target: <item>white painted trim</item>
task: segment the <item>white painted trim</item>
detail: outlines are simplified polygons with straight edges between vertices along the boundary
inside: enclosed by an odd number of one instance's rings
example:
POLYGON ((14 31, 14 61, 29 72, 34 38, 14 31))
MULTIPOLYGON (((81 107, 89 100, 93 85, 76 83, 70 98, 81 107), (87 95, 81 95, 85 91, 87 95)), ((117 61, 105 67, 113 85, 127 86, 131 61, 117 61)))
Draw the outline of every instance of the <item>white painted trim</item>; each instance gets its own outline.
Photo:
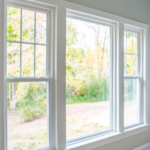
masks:
POLYGON ((123 132, 124 130, 124 24, 122 23, 118 23, 117 26, 117 67, 116 65, 117 69, 117 94, 116 92, 117 96, 117 132, 123 132))
POLYGON ((111 143, 124 139, 137 134, 147 131, 149 126, 147 125, 144 125, 140 126, 129 129, 122 133, 115 133, 109 134, 105 136, 100 137, 92 139, 91 140, 82 142, 75 145, 69 146, 68 145, 67 150, 89 150, 103 146, 108 144, 111 143))
POLYGON ((149 59, 150 54, 149 47, 149 25, 143 32, 143 42, 142 40, 143 46, 142 45, 143 49, 143 55, 142 53, 143 63, 142 67, 143 71, 143 80, 142 82, 143 86, 142 84, 143 89, 143 93, 142 97, 144 102, 143 107, 144 107, 143 111, 144 119, 144 124, 149 124, 150 122, 149 115, 148 117, 149 109, 149 89, 150 85, 148 84, 150 84, 149 71, 148 73, 149 59))
MULTIPOLYGON (((45 45, 47 48, 47 55, 46 53, 47 61, 47 69, 46 67, 47 76, 45 77, 6 77, 6 59, 4 65, 4 70, 3 70, 5 78, 4 79, 3 78, 5 87, 4 88, 4 97, 5 95, 4 102, 5 100, 4 105, 4 115, 5 115, 4 119, 3 123, 4 121, 4 148, 1 150, 7 150, 7 102, 6 96, 7 90, 7 82, 46 82, 46 80, 48 84, 47 89, 47 114, 47 137, 48 147, 39 149, 37 150, 48 150, 53 149, 53 148, 55 145, 54 136, 55 138, 55 132, 54 134, 55 127, 54 120, 55 112, 54 108, 55 104, 55 91, 54 87, 55 87, 54 77, 55 76, 51 75, 54 71, 53 72, 54 67, 52 65, 55 63, 51 61, 54 61, 53 51, 53 47, 54 41, 51 39, 54 38, 53 30, 54 25, 53 24, 52 26, 53 22, 54 9, 50 7, 45 6, 45 9, 43 5, 37 5, 34 3, 36 5, 30 5, 30 3, 24 4, 11 2, 7 2, 4 15, 7 16, 7 7, 8 5, 15 6, 21 8, 22 8, 21 11, 22 12, 22 9, 26 8, 36 12, 45 12, 47 15, 47 31, 46 40, 47 38, 46 44, 37 44, 34 38, 34 43, 26 42, 24 43, 28 44, 32 44, 36 45, 34 47, 37 45, 45 45), (41 8, 42 6, 42 10, 41 8), (53 136, 53 140, 52 138, 53 136)), ((4 36, 6 36, 4 38, 5 44, 7 42, 6 37, 7 30, 5 30, 4 36)), ((20 43, 22 44, 23 43, 21 38, 20 37, 20 42, 12 41, 7 41, 9 42, 20 43)), ((7 28, 7 21, 5 18, 5 29, 7 28)), ((36 21, 36 18, 34 18, 34 21, 36 21)), ((22 34, 20 29, 20 33, 22 36, 22 34)), ((5 51, 5 55, 6 56, 6 50, 5 51)), ((21 14, 21 19, 22 17, 22 13, 21 14)), ((21 22, 21 26, 22 28, 22 24, 21 22)), ((6 45, 5 48, 6 49, 6 45)), ((4 58, 5 59, 6 57, 5 57, 4 58)))
POLYGON ((80 4, 75 4, 70 2, 59 0, 41 0, 43 1, 39 0, 8 0, 10 1, 14 1, 19 3, 22 2, 28 2, 28 1, 37 3, 41 4, 45 4, 50 6, 61 7, 68 9, 73 10, 77 12, 81 12, 87 14, 89 14, 91 16, 100 16, 98 17, 106 20, 115 22, 119 22, 123 23, 128 26, 137 28, 138 29, 143 29, 147 27, 148 27, 148 25, 140 22, 135 21, 125 18, 115 15, 105 12, 91 8, 84 6, 78 5, 80 4))
MULTIPOLYGON (((66 29, 66 10, 72 10, 78 13, 80 12, 83 14, 102 19, 108 22, 112 22, 121 26, 121 30, 119 29, 120 36, 123 35, 123 26, 133 27, 137 29, 144 29, 144 33, 145 47, 144 45, 145 53, 144 58, 145 76, 144 81, 147 81, 148 77, 148 73, 146 71, 146 64, 148 64, 148 56, 146 52, 149 47, 149 26, 146 24, 138 22, 128 19, 124 18, 104 12, 87 7, 60 0, 8 0, 10 1, 14 1, 17 3, 26 3, 31 2, 33 6, 35 4, 41 6, 41 4, 46 4, 45 8, 49 8, 54 6, 57 13, 56 16, 56 28, 55 39, 57 42, 55 46, 55 64, 56 62, 55 69, 55 80, 51 80, 56 87, 55 89, 57 93, 55 94, 56 98, 54 99, 56 106, 51 112, 55 109, 55 113, 53 113, 56 117, 54 120, 53 126, 55 126, 55 134, 56 136, 54 142, 57 150, 64 150, 66 145, 66 140, 65 133, 66 135, 65 116, 66 118, 65 107, 66 100, 65 97, 65 60, 65 47, 66 43, 65 39, 66 29)), ((117 120, 122 124, 117 127, 118 134, 117 132, 107 136, 103 136, 92 140, 79 143, 77 147, 73 147, 72 150, 76 150, 84 149, 86 150, 101 146, 110 143, 114 142, 119 140, 148 130, 148 126, 140 126, 136 128, 132 128, 122 133, 118 133, 123 131, 123 118, 121 118, 122 114, 119 115, 117 120)), ((0 20, 2 25, 0 29, 0 37, 1 47, 3 50, 3 28, 4 16, 3 8, 4 0, 0 0, 2 5, 0 5, 2 13, 0 20)), ((145 94, 144 104, 145 108, 144 109, 145 119, 144 123, 147 124, 148 122, 148 104, 147 106, 148 90, 145 94)), ((0 145, 2 146, 2 150, 6 150, 3 145, 4 141, 3 138, 4 134, 3 130, 4 128, 3 124, 1 129, 0 127, 0 134, 2 137, 0 141, 0 145)), ((0 80, 3 86, 3 71, 4 67, 0 67, 2 75, 0 75, 0 80)), ((2 104, 2 109, 0 109, 2 112, 0 117, 0 121, 4 122, 3 111, 3 101, 2 104)), ((123 105, 123 99, 117 104, 120 106, 119 111, 122 111, 121 108, 123 105)), ((3 61, 3 52, 0 51, 1 55, 0 56, 1 57, 0 61, 3 61)), ((1 85, 2 90, 0 90, 2 98, 3 100, 3 89, 1 85)), ((146 83, 144 83, 144 87, 145 91, 147 90, 146 83)), ((123 49, 123 45, 122 47, 120 43, 118 49, 123 49)), ((121 95, 119 95, 119 99, 123 98, 121 93, 121 95)), ((122 71, 120 75, 121 79, 122 78, 122 71)), ((117 40, 120 40, 123 42, 123 38, 117 40)), ((119 83, 122 88, 123 84, 119 83)), ((121 66, 118 67, 121 69, 121 66)))
POLYGON ((15 78, 6 78, 5 81, 8 82, 33 82, 31 81, 35 82, 34 81, 38 82, 47 81, 51 81, 52 79, 53 78, 49 78, 43 77, 44 78, 40 77, 39 78, 29 77, 17 77, 15 78))
POLYGON ((146 144, 141 146, 133 150, 150 150, 150 143, 148 143, 146 144))
POLYGON ((59 150, 64 150, 66 147, 66 37, 66 9, 59 7, 58 7, 56 11, 57 15, 56 13, 56 40, 55 59, 55 83, 56 87, 55 89, 56 97, 56 119, 56 149, 59 150))
POLYGON ((4 20, 5 12, 5 0, 0 0, 0 85, 1 83, 0 88, 0 150, 4 150, 5 149, 4 142, 5 144, 4 136, 5 138, 4 133, 5 128, 4 130, 5 127, 4 124, 5 113, 4 115, 4 56, 3 58, 4 54, 4 34, 5 30, 4 23, 5 18, 4 20))

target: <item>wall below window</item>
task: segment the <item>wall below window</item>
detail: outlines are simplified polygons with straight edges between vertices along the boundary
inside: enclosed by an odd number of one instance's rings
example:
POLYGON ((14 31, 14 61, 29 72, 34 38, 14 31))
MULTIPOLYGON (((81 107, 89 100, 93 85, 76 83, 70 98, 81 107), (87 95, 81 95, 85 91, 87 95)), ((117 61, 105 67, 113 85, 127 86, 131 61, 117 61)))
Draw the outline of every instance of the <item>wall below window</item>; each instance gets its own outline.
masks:
MULTIPOLYGON (((126 18, 134 20, 140 22, 145 23, 150 25, 150 0, 65 0, 67 1, 75 3, 89 7, 100 10, 106 12, 116 15, 126 18)), ((144 132, 128 138, 100 147, 93 150, 131 150, 135 148, 150 142, 150 127, 148 131, 149 132, 144 132)), ((147 79, 147 88, 150 89, 150 79, 147 79)), ((147 69, 148 77, 150 77, 150 69, 148 66, 147 69)), ((147 95, 147 97, 150 97, 150 95, 147 95)))

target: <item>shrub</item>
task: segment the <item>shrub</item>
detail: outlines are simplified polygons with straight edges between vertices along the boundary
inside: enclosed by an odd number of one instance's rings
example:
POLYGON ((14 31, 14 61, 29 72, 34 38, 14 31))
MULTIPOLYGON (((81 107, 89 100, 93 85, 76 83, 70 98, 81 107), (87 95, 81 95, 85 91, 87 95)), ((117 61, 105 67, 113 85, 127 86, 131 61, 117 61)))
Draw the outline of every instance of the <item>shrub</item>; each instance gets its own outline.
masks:
POLYGON ((104 101, 109 100, 109 83, 108 79, 104 78, 101 78, 99 82, 96 77, 92 76, 91 76, 88 82, 86 81, 79 81, 76 83, 80 82, 80 88, 75 85, 72 84, 72 86, 68 85, 67 84, 66 91, 66 95, 67 99, 66 103, 69 104, 76 103, 93 102, 104 101))
POLYGON ((29 106, 31 107, 26 107, 22 109, 22 112, 21 117, 22 117, 24 122, 31 121, 31 120, 40 118, 41 116, 45 114, 45 110, 40 108, 33 107, 29 106))
POLYGON ((21 114, 23 121, 30 121, 34 119, 38 118, 46 114, 46 102, 47 96, 46 87, 44 83, 40 83, 34 82, 36 83, 31 82, 29 83, 18 83, 17 89, 16 93, 15 98, 18 102, 17 105, 17 109, 19 109, 20 110, 22 114, 21 114))

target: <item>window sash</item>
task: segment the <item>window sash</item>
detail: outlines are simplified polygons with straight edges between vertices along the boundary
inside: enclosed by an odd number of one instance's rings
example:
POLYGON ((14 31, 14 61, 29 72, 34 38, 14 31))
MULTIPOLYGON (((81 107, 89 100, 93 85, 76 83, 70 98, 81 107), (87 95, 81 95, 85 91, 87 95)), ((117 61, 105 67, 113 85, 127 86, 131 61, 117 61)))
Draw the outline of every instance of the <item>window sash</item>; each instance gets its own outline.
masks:
MULTIPOLYGON (((53 68, 54 70, 53 64, 54 66, 53 60, 54 62, 53 53, 53 38, 52 40, 53 34, 53 25, 54 21, 52 20, 54 15, 54 11, 53 7, 48 6, 44 5, 39 5, 31 2, 32 5, 24 4, 13 2, 8 2, 5 9, 7 10, 7 5, 8 6, 19 8, 21 9, 21 13, 23 8, 24 9, 30 10, 35 12, 33 13, 36 14, 36 12, 45 13, 46 15, 46 42, 45 44, 41 43, 36 43, 35 34, 36 36, 35 28, 35 24, 34 27, 34 42, 23 42, 22 39, 22 29, 20 29, 20 41, 13 41, 7 40, 7 36, 5 35, 5 49, 7 49, 7 47, 6 43, 8 42, 15 43, 19 43, 20 45, 25 44, 30 44, 34 45, 34 53, 36 45, 45 46, 46 46, 46 73, 44 77, 41 77, 35 76, 35 71, 33 77, 7 77, 7 60, 6 62, 7 51, 5 51, 4 56, 5 56, 4 61, 5 62, 4 67, 5 68, 4 75, 4 106, 5 104, 4 112, 5 116, 4 120, 5 128, 4 133, 5 149, 7 150, 7 104, 7 95, 6 97, 7 91, 7 83, 14 82, 47 82, 47 129, 47 141, 48 147, 43 147, 42 149, 48 150, 52 147, 54 146, 54 142, 52 138, 53 136, 54 138, 54 133, 51 131, 55 129, 54 128, 53 121, 54 123, 54 116, 53 107, 54 105, 52 100, 50 99, 54 99, 55 95, 51 93, 53 93, 55 92, 53 88, 50 88, 55 86, 53 72, 54 74, 53 68)), ((5 34, 8 34, 7 33, 7 22, 5 22, 5 34)), ((34 54, 34 64, 35 62, 35 52, 34 54)), ((34 24, 36 23, 34 17, 34 24)), ((20 19, 20 24, 22 24, 22 22, 20 19)), ((35 70, 35 63, 34 65, 34 72, 35 70)), ((7 11, 6 12, 6 18, 7 16, 7 11)), ((20 61, 21 61, 21 57, 20 56, 20 61)), ((20 72, 21 74, 21 70, 20 68, 20 72)), ((21 63, 20 62, 20 67, 21 65, 21 63)), ((22 13, 21 15, 22 18, 22 13)), ((21 50, 21 45, 20 48, 21 50)))
MULTIPOLYGON (((143 100, 142 95, 143 91, 142 86, 143 78, 142 73, 143 75, 142 70, 142 61, 143 63, 142 56, 142 51, 143 53, 142 47, 143 49, 142 44, 142 31, 138 29, 129 27, 125 27, 124 31, 126 31, 126 52, 124 52, 124 55, 137 56, 137 75, 135 76, 131 75, 127 76, 125 74, 124 79, 124 80, 127 79, 134 79, 138 80, 138 87, 139 99, 138 97, 139 109, 138 107, 139 111, 138 113, 139 117, 139 122, 135 123, 130 125, 124 126, 124 129, 128 129, 142 124, 143 122, 143 100), (137 53, 135 54, 133 54, 133 44, 132 47, 132 53, 127 53, 127 32, 136 33, 137 35, 137 53)), ((132 43, 133 41, 133 36, 132 38, 132 43)), ((132 65, 131 69, 133 67, 132 65)), ((127 59, 126 62, 127 64, 127 59)), ((133 57, 132 58, 133 60, 133 57)))
MULTIPOLYGON (((43 13, 46 14, 46 41, 45 45, 44 43, 37 43, 36 40, 36 13, 41 11, 34 10, 34 7, 31 11, 35 12, 34 13, 34 42, 23 42, 22 39, 22 17, 23 13, 22 15, 22 10, 31 10, 27 7, 26 6, 26 5, 21 7, 13 6, 12 6, 9 4, 6 6, 15 7, 20 8, 20 41, 15 41, 7 40, 7 42, 14 43, 20 43, 20 78, 24 77, 22 75, 22 44, 29 44, 34 45, 34 50, 33 48, 34 54, 34 66, 33 70, 34 76, 35 78, 39 78, 36 75, 36 45, 42 46, 46 46, 46 63, 45 70, 46 68, 45 72, 46 70, 45 74, 46 78, 48 76, 50 76, 50 70, 47 68, 49 68, 48 65, 50 63, 49 60, 50 60, 48 56, 49 56, 49 51, 48 53, 49 45, 47 44, 48 40, 49 36, 50 38, 48 31, 48 26, 50 25, 49 21, 49 17, 47 16, 51 15, 50 12, 43 13)), ((6 70, 6 78, 7 76, 7 68, 6 70)), ((32 80, 32 77, 31 78, 32 80)))
POLYGON ((115 91, 113 87, 115 87, 115 81, 113 80, 115 77, 114 68, 115 70, 115 61, 113 57, 114 57, 115 53, 114 51, 115 47, 115 24, 111 22, 104 21, 98 18, 97 17, 93 18, 88 15, 87 15, 80 13, 78 14, 77 12, 67 11, 66 18, 69 18, 83 21, 91 23, 95 23, 96 24, 110 27, 110 93, 109 91, 110 95, 110 129, 105 131, 100 132, 85 136, 76 138, 74 139, 69 140, 66 142, 67 146, 84 141, 90 139, 92 139, 98 136, 103 136, 101 135, 107 134, 111 132, 114 132, 116 127, 115 126, 115 120, 116 116, 115 111, 115 97, 114 93, 115 91))

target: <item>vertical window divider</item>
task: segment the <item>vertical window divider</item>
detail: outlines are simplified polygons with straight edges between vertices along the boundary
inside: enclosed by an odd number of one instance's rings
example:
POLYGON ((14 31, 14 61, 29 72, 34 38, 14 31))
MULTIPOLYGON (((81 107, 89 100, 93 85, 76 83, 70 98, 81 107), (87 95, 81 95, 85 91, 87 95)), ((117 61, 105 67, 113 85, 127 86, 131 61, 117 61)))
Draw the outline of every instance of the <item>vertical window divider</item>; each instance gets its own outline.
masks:
POLYGON ((118 23, 117 26, 117 80, 118 78, 117 83, 117 94, 116 92, 117 96, 117 132, 123 132, 124 130, 124 24, 122 23, 118 23))
POLYGON ((143 121, 143 109, 142 96, 142 92, 141 91, 142 89, 141 90, 142 81, 141 79, 142 75, 140 72, 142 72, 142 67, 141 62, 142 64, 140 56, 142 56, 142 47, 139 45, 142 45, 141 41, 141 37, 139 33, 137 35, 137 67, 138 65, 137 70, 137 74, 140 78, 138 84, 139 99, 138 102, 139 100, 139 122, 142 123, 143 121), (141 48, 141 53, 140 51, 141 48))
POLYGON ((34 78, 36 75, 36 10, 34 13, 34 78))
POLYGON ((114 99, 113 94, 113 89, 112 91, 113 87, 113 66, 114 66, 113 62, 114 64, 113 59, 113 27, 114 26, 110 27, 110 44, 111 42, 110 47, 110 60, 111 64, 110 68, 110 72, 112 72, 112 75, 110 75, 110 127, 112 131, 114 128, 114 121, 113 123, 114 119, 113 121, 114 116, 113 109, 114 109, 113 106, 113 97, 114 99))
POLYGON ((22 77, 22 7, 21 9, 20 12, 21 10, 20 15, 20 77, 22 77))
POLYGON ((131 73, 133 77, 133 32, 132 34, 132 72, 131 73))
POLYGON ((114 31, 113 29, 113 34, 112 38, 113 42, 113 49, 112 53, 113 65, 113 72, 112 85, 113 83, 112 88, 115 90, 111 91, 114 93, 112 93, 113 99, 113 131, 115 131, 116 133, 117 128, 116 119, 117 117, 116 112, 117 114, 116 109, 116 79, 117 81, 116 74, 116 69, 117 71, 116 66, 117 63, 116 62, 117 57, 116 56, 116 49, 117 45, 116 40, 117 39, 116 32, 116 23, 113 27, 114 31))
POLYGON ((66 64, 66 8, 64 7, 58 7, 57 10, 56 30, 57 48, 55 53, 56 59, 55 64, 56 62, 55 69, 55 74, 56 72, 55 78, 56 84, 55 88, 56 94, 56 98, 55 102, 56 106, 56 132, 55 130, 56 136, 56 149, 66 149, 66 87, 66 64))
POLYGON ((127 30, 126 33, 126 76, 127 74, 127 55, 128 57, 127 52, 127 30))
POLYGON ((142 83, 143 93, 142 97, 143 101, 143 116, 144 116, 143 120, 144 124, 149 124, 150 122, 150 120, 148 116, 149 110, 148 112, 149 108, 149 104, 150 104, 148 101, 149 95, 149 85, 148 85, 150 82, 150 78, 149 80, 148 74, 149 70, 148 72, 146 65, 147 67, 149 60, 149 55, 150 53, 148 49, 149 47, 149 25, 143 32, 143 39, 141 36, 141 40, 142 42, 141 46, 143 50, 142 53, 143 51, 142 59, 143 57, 142 71, 143 69, 143 78, 142 83))
POLYGON ((0 128, 1 135, 0 136, 0 149, 5 150, 7 150, 7 102, 6 104, 7 98, 6 94, 7 92, 7 83, 5 79, 7 76, 7 33, 7 19, 4 18, 7 18, 7 5, 5 1, 3 0, 1 2, 0 8, 2 13, 0 15, 0 25, 1 23, 0 30, 0 48, 1 48, 0 55, 1 59, 0 60, 0 69, 1 69, 0 73, 1 79, 0 77, 1 84, 0 95, 1 95, 0 99, 1 103, 0 108, 0 119, 1 123, 0 128))

